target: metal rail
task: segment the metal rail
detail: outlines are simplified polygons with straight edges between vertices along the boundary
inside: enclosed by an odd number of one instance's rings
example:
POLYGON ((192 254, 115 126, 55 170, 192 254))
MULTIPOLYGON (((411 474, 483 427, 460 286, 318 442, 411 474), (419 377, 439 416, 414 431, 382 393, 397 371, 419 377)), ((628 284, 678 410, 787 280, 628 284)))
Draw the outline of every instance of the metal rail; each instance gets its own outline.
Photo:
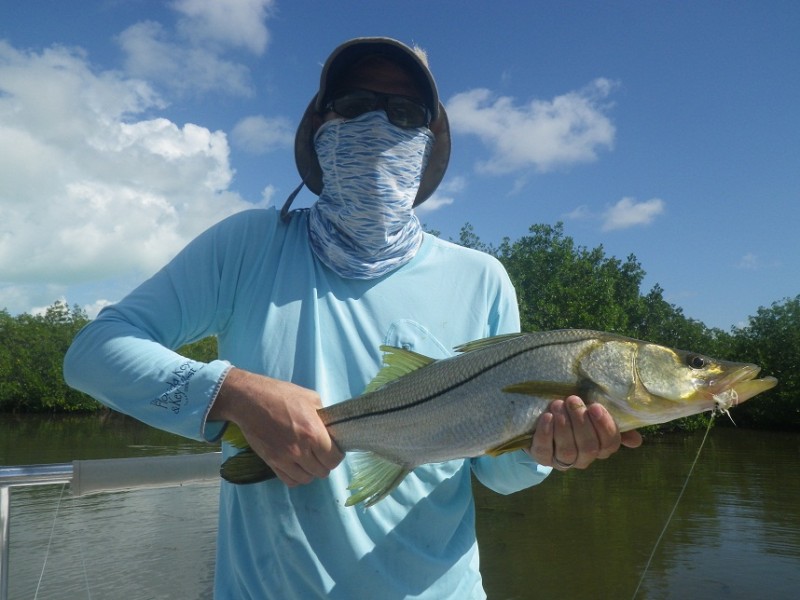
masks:
POLYGON ((10 529, 10 488, 62 484, 70 483, 73 496, 102 492, 176 486, 188 483, 219 479, 220 452, 204 454, 78 461, 56 464, 0 467, 0 600, 8 600, 10 529))

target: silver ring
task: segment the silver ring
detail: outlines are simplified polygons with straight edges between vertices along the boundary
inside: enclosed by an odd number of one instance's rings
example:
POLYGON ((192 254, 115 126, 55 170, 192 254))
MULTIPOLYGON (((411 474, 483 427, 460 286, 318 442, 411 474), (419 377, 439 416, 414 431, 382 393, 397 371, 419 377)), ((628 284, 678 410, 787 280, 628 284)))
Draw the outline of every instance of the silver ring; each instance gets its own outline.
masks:
POLYGON ((571 463, 564 463, 561 461, 554 455, 553 457, 553 461, 556 467, 561 468, 559 469, 567 470, 574 466, 576 460, 571 463))

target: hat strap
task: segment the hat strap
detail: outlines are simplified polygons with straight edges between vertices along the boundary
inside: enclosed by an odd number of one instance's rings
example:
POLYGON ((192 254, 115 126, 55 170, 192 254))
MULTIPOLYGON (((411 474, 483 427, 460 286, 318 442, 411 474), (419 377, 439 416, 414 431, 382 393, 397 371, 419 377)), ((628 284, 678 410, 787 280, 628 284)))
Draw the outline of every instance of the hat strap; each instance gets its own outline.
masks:
POLYGON ((281 217, 282 221, 287 222, 291 219, 290 208, 291 204, 304 186, 304 182, 302 181, 293 191, 288 197, 283 206, 281 210, 281 217))

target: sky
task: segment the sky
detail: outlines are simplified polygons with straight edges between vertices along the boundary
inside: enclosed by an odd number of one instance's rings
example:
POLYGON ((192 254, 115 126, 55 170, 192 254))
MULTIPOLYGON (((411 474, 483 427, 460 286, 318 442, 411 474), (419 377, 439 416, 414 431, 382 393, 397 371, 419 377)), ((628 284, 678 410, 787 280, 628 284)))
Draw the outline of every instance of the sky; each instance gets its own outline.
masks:
MULTIPOLYGON (((155 272, 196 235, 228 215, 254 207, 280 206, 299 181, 292 150, 295 127, 318 85, 321 66, 334 47, 351 37, 384 35, 424 47, 451 122, 453 149, 448 171, 436 194, 417 210, 425 226, 452 240, 468 222, 484 243, 524 237, 532 225, 564 223, 564 234, 588 250, 601 246, 609 258, 635 256, 646 273, 641 292, 661 285, 665 298, 691 318, 724 330, 744 325, 760 309, 800 293, 800 2, 789 1, 486 1, 139 0, 5 0, 0 3, 0 310, 35 313, 59 300, 82 307, 92 316, 155 272)), ((316 197, 304 190, 295 205, 309 205, 316 197)))

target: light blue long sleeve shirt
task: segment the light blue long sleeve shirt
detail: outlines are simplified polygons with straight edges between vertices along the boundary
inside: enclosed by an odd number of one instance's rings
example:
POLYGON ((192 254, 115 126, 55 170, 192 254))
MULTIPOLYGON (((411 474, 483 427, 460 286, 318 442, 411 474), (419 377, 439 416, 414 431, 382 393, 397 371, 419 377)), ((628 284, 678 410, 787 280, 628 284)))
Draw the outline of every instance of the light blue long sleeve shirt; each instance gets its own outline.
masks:
MULTIPOLYGON (((360 394, 381 367, 381 343, 403 347, 434 357, 449 356, 453 347, 473 339, 520 330, 515 292, 501 264, 492 257, 426 235, 416 257, 394 272, 374 280, 343 279, 323 265, 309 247, 306 211, 297 211, 286 225, 276 210, 250 210, 228 218, 199 236, 165 267, 119 303, 103 310, 76 338, 65 359, 66 381, 111 407, 161 429, 196 439, 217 440, 224 425, 206 418, 230 365, 317 390, 325 406, 360 394), (218 336, 220 359, 207 364, 189 360, 169 350, 209 335, 218 336)), ((243 487, 222 482, 214 596, 219 599, 408 599, 485 599, 481 583, 470 472, 491 489, 506 494, 537 484, 550 472, 519 451, 494 459, 486 457, 423 466, 414 470, 391 495, 369 509, 344 507, 350 475, 350 456, 325 479, 291 489, 277 480, 243 487)), ((223 444, 225 456, 233 451, 223 444)))

